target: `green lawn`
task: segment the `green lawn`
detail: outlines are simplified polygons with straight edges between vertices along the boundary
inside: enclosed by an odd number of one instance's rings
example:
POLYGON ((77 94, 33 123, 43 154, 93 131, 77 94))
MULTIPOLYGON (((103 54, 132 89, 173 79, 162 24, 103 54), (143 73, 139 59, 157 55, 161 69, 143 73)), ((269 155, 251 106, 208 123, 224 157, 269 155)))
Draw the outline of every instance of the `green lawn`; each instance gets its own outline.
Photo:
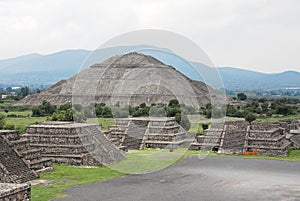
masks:
POLYGON ((12 116, 14 116, 20 118, 26 117, 30 117, 32 113, 32 111, 8 111, 10 112, 5 113, 7 112, 0 112, 2 114, 6 115, 7 117, 12 116))
POLYGON ((298 113, 298 115, 282 116, 276 117, 272 117, 264 119, 258 119, 253 122, 262 123, 271 123, 287 120, 300 120, 300 116, 298 113))
POLYGON ((25 118, 6 118, 5 121, 8 122, 13 123, 15 125, 15 129, 21 131, 19 132, 24 133, 26 129, 26 127, 30 126, 31 125, 40 123, 45 121, 47 119, 44 117, 29 117, 25 118))
POLYGON ((91 119, 87 119, 86 123, 97 123, 95 124, 99 123, 102 127, 102 130, 107 131, 109 126, 114 125, 115 125, 115 119, 111 118, 89 118, 91 119))
POLYGON ((132 151, 128 153, 126 159, 117 164, 111 166, 111 168, 117 170, 115 171, 123 172, 127 174, 138 174, 150 172, 162 169, 170 166, 173 165, 179 161, 184 157, 188 150, 184 149, 174 150, 175 151, 171 152, 168 150, 164 150, 144 149, 146 150, 142 150, 132 151))

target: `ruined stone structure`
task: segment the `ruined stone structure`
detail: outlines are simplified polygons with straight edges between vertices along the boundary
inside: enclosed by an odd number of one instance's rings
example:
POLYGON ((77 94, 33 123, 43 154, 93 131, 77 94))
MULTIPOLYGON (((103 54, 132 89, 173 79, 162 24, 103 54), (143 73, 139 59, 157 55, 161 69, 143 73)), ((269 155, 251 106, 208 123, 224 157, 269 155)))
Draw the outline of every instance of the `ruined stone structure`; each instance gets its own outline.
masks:
POLYGON ((0 131, 0 182, 5 183, 23 183, 37 178, 38 176, 31 168, 30 170, 30 165, 16 149, 14 149, 13 145, 9 141, 9 139, 14 138, 17 133, 13 131, 0 131))
POLYGON ((28 184, 14 184, 4 183, 0 183, 0 201, 30 201, 31 196, 31 192, 30 185, 28 184))
POLYGON ((186 132, 173 118, 156 118, 153 117, 149 118, 132 118, 116 119, 116 126, 112 126, 107 134, 107 135, 112 142, 121 148, 126 150, 129 149, 157 148, 166 149, 173 148, 188 147, 189 143, 192 141, 193 137, 186 132))
POLYGON ((228 122, 221 128, 214 128, 208 129, 204 131, 204 135, 197 136, 195 141, 191 145, 189 149, 191 150, 214 151, 219 153, 228 154, 236 154, 241 155, 246 151, 250 152, 257 151, 260 155, 275 156, 287 156, 289 149, 293 147, 296 148, 299 146, 298 130, 291 130, 291 128, 298 128, 299 122, 282 122, 271 124, 255 124, 249 125, 245 122, 228 122))
POLYGON ((59 164, 66 164, 78 166, 96 166, 109 165, 118 162, 124 158, 123 153, 108 140, 103 134, 99 125, 93 124, 85 124, 66 122, 50 122, 39 125, 33 125, 28 127, 25 134, 21 137, 28 142, 33 149, 43 149, 41 154, 43 158, 59 164))
POLYGON ((150 106, 153 103, 159 103, 166 104, 172 99, 177 99, 181 103, 193 106, 197 108, 203 107, 210 102, 210 97, 214 97, 216 103, 219 97, 221 103, 224 103, 225 96, 201 82, 192 80, 181 73, 171 66, 166 65, 152 57, 136 53, 131 53, 123 55, 115 56, 99 64, 93 65, 67 80, 62 80, 47 90, 37 94, 29 95, 15 105, 40 105, 45 100, 53 104, 58 105, 64 104, 70 102, 77 104, 86 105, 96 102, 114 106, 117 102, 120 106, 136 106, 145 103, 150 106))

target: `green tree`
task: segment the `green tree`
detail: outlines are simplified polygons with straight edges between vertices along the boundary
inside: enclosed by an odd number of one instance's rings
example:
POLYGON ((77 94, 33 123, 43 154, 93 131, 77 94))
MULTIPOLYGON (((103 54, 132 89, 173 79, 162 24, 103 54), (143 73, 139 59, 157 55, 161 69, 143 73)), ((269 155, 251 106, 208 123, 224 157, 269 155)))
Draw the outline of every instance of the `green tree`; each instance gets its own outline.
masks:
POLYGON ((243 101, 247 99, 247 95, 243 93, 238 93, 237 96, 238 100, 239 100, 243 101))
POLYGON ((22 98, 28 95, 29 93, 29 87, 25 86, 27 87, 22 87, 20 91, 20 95, 22 98))
POLYGON ((169 101, 168 107, 178 107, 179 105, 179 101, 177 99, 173 99, 169 101))
POLYGON ((252 112, 248 113, 245 117, 245 120, 249 122, 251 124, 255 119, 256 121, 257 116, 253 113, 252 112))

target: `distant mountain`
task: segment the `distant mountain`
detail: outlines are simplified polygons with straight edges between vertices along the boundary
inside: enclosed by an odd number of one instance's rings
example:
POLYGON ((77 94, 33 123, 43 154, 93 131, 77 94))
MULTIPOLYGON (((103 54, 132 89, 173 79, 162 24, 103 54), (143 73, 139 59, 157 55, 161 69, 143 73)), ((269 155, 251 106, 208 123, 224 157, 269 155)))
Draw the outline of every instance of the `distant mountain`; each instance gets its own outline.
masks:
POLYGON ((223 68, 218 68, 224 82, 225 88, 232 89, 246 89, 250 90, 257 89, 279 89, 291 87, 300 87, 300 73, 295 71, 287 71, 280 73, 273 74, 269 74, 252 71, 235 68, 225 67, 221 67, 223 68))
POLYGON ((85 59, 91 52, 87 50, 66 50, 48 55, 32 54, 14 58, 2 60, 0 60, 0 84, 9 84, 24 85, 39 84, 43 85, 52 84, 62 79, 66 79, 75 74, 80 70, 81 65, 85 59))
MULTIPOLYGON (((9 85, 51 85, 63 79, 66 79, 74 75, 80 71, 81 67, 85 60, 91 53, 91 51, 85 50, 67 50, 48 55, 32 54, 4 60, 0 60, 0 84, 9 85)), ((175 58, 167 54, 159 52, 138 51, 145 54, 150 54, 165 63, 173 66, 178 70, 192 79, 203 81, 215 88, 220 88, 219 79, 213 79, 216 77, 220 76, 223 81, 225 89, 234 90, 254 90, 279 89, 291 87, 300 87, 300 72, 293 71, 289 71, 273 74, 269 74, 229 67, 212 68, 199 63, 192 62, 192 65, 198 67, 201 76, 186 62, 181 59, 175 58)), ((124 47, 121 51, 126 52, 129 48, 124 47)), ((90 65, 89 60, 87 63, 90 65)))

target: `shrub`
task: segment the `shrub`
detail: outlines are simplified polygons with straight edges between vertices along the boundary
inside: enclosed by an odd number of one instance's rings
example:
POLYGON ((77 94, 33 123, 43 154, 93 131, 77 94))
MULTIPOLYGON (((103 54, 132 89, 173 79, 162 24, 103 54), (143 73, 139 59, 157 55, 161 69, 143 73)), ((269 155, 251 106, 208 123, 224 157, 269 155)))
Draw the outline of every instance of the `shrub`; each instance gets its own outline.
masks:
POLYGON ((14 124, 10 122, 6 122, 3 127, 3 129, 8 130, 15 130, 15 125, 14 124))

